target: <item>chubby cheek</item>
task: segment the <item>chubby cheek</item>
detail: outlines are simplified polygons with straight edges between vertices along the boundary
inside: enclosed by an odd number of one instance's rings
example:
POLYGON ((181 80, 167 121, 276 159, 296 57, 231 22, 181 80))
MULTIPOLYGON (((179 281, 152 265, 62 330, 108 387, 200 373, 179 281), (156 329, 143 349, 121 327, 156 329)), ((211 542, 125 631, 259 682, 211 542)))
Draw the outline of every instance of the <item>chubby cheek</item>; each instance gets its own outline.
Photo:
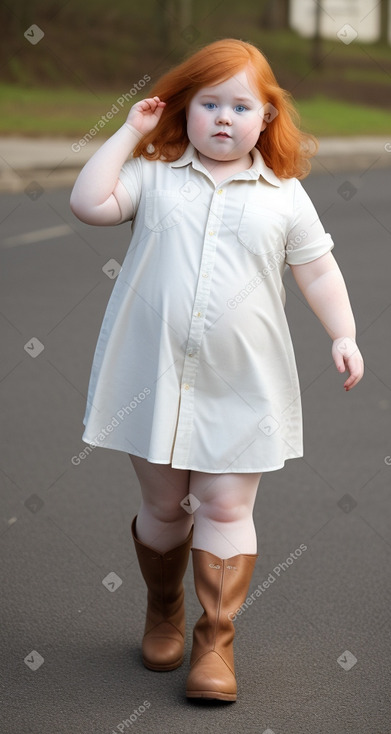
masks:
POLYGON ((250 144, 251 142, 253 147, 254 147, 258 141, 259 137, 261 131, 259 126, 254 126, 250 131, 248 135, 248 140, 250 144))
POLYGON ((203 110, 198 111, 190 109, 188 114, 187 123, 187 130, 188 136, 192 143, 192 138, 203 137, 207 131, 208 127, 208 120, 203 110))
POLYGON ((253 146, 257 143, 260 133, 266 125, 261 124, 259 116, 248 123, 246 131, 247 134, 246 137, 249 143, 252 142, 253 146))

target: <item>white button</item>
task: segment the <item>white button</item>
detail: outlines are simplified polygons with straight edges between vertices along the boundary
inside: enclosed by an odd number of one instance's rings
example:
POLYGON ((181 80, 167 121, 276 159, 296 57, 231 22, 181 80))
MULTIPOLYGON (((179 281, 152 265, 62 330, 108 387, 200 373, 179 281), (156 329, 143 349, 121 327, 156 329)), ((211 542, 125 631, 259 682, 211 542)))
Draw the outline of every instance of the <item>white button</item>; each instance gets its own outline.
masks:
POLYGON ((197 312, 199 313, 196 313, 196 317, 202 317, 202 313, 201 312, 197 312))
POLYGON ((208 278, 209 276, 210 275, 206 272, 204 272, 203 274, 202 272, 202 277, 204 278, 208 278))
POLYGON ((188 384, 184 384, 183 387, 185 390, 189 390, 190 388, 190 386, 188 384))
POLYGON ((221 195, 223 193, 223 189, 220 188, 217 192, 218 195, 221 195))
POLYGON ((212 231, 212 230, 207 233, 211 236, 215 235, 215 231, 212 231))

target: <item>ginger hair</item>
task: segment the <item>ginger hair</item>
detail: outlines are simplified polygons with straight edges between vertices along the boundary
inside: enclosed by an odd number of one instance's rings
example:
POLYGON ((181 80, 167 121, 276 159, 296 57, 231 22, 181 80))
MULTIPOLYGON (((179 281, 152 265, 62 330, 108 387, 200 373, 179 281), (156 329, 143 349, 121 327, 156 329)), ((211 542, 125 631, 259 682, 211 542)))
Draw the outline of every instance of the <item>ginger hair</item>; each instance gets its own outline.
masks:
POLYGON ((187 135, 186 110, 192 98, 201 88, 215 85, 228 79, 244 69, 249 72, 249 80, 254 92, 263 102, 271 104, 275 109, 265 129, 261 132, 255 147, 259 150, 267 166, 272 169, 278 178, 304 178, 310 171, 310 158, 316 153, 318 145, 314 137, 301 131, 296 124, 299 116, 293 104, 290 93, 280 87, 266 58, 254 45, 237 39, 223 39, 207 45, 165 74, 156 82, 150 92, 150 97, 157 96, 167 104, 156 127, 139 141, 133 153, 134 157, 142 156, 150 160, 162 159, 171 162, 178 159, 184 152, 189 142, 187 135))

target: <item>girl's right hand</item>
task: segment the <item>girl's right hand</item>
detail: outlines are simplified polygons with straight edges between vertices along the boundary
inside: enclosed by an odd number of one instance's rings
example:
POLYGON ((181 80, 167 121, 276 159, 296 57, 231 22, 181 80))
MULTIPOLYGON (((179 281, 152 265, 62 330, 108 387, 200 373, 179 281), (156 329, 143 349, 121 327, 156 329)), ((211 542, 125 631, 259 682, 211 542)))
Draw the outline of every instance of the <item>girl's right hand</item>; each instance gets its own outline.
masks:
POLYGON ((156 95, 155 97, 142 100, 133 105, 128 115, 126 122, 131 125, 143 135, 147 134, 155 128, 160 119, 166 103, 160 100, 156 95))

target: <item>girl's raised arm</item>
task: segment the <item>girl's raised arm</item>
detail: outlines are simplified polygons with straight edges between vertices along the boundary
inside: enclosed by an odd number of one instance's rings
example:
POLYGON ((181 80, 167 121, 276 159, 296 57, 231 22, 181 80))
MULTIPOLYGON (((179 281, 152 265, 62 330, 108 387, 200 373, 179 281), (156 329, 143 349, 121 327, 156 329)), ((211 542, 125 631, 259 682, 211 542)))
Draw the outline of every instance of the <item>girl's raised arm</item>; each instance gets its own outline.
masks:
POLYGON ((118 177, 122 166, 141 138, 155 127, 159 120, 166 104, 157 97, 141 100, 131 108, 126 123, 112 136, 101 147, 89 160, 80 173, 76 181, 71 194, 70 205, 73 212, 80 220, 88 224, 99 225, 115 225, 132 218, 134 214, 134 208, 128 193, 118 177))

